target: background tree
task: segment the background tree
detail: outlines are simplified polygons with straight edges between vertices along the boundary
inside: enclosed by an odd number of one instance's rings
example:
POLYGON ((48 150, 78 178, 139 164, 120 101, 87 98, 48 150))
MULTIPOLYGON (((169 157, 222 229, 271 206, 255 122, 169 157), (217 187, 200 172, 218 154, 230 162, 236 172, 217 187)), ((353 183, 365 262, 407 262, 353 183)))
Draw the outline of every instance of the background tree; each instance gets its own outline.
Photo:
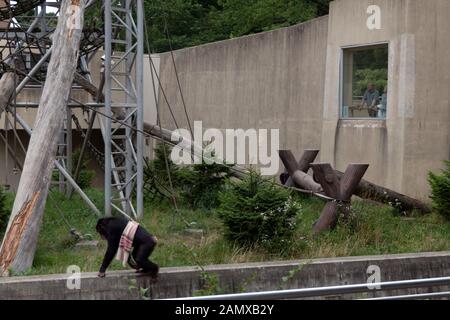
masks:
POLYGON ((293 25, 328 13, 329 0, 204 0, 154 0, 145 2, 145 9, 150 41, 153 52, 163 52, 168 51, 172 48, 177 49, 241 36, 293 25), (170 34, 171 44, 167 38, 170 34))

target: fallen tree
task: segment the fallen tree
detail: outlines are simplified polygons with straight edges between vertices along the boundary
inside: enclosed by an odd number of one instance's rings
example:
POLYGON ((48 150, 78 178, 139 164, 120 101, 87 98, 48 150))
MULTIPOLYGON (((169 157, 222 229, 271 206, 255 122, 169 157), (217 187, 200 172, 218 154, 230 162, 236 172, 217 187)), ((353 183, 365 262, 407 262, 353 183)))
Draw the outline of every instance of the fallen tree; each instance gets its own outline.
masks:
MULTIPOLYGON (((359 183, 354 193, 357 196, 363 199, 369 200, 385 204, 391 205, 402 211, 409 212, 415 210, 417 210, 424 214, 432 212, 431 211, 430 207, 424 203, 416 199, 407 196, 392 190, 375 184, 366 180, 362 179, 359 183)), ((298 167, 305 173, 310 166, 307 161, 314 158, 314 152, 307 150, 306 149, 304 154, 298 162, 298 167)), ((342 180, 344 173, 337 170, 333 170, 337 177, 338 181, 342 180)), ((291 176, 284 185, 288 187, 293 187, 291 176)), ((292 156, 289 163, 293 163, 292 156)), ((308 190, 312 190, 309 187, 308 190)))
MULTIPOLYGON (((358 197, 386 204, 390 204, 394 205, 401 210, 406 211, 418 210, 423 213, 428 213, 432 211, 427 205, 420 201, 381 186, 379 186, 366 180, 362 179, 359 183, 354 193, 358 197)), ((193 142, 183 138, 172 131, 149 123, 144 123, 144 131, 155 138, 166 142, 173 145, 182 145, 191 150, 194 155, 202 156, 202 149, 194 145, 193 142)), ((283 150, 279 154, 287 165, 295 172, 302 172, 301 176, 305 177, 306 173, 310 167, 310 163, 316 158, 319 150, 305 150, 304 156, 294 165, 290 150, 283 150)), ((245 169, 236 167, 232 169, 232 174, 236 177, 242 179, 247 173, 245 169)), ((343 178, 344 173, 334 170, 339 181, 343 178)), ((293 187, 292 175, 285 185, 288 187, 293 187)), ((311 179, 307 178, 307 182, 314 187, 318 191, 317 184, 311 183, 311 179)))
MULTIPOLYGON (((377 185, 366 180, 361 180, 358 186, 355 191, 355 195, 361 198, 375 201, 391 205, 400 210, 407 212, 417 210, 423 213, 430 213, 431 209, 428 205, 416 199, 407 196, 392 190, 377 185)), ((341 180, 344 174, 341 172, 336 170, 335 172, 339 180, 341 180)))
POLYGON ((0 271, 2 275, 8 275, 10 270, 17 272, 24 272, 32 266, 39 232, 55 160, 58 139, 54 139, 61 132, 78 59, 78 55, 83 23, 86 0, 61 1, 61 8, 58 19, 58 24, 52 38, 53 44, 53 53, 48 66, 48 71, 26 157, 16 197, 0 252, 0 271))

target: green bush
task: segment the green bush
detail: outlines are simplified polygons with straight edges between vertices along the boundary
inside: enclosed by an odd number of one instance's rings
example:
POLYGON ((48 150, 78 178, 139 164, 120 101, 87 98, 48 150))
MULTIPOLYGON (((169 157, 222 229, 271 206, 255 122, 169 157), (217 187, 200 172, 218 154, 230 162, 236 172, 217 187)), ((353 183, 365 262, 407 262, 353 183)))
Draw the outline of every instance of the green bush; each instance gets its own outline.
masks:
POLYGON ((177 180, 179 183, 178 187, 181 189, 181 194, 184 200, 193 208, 202 208, 209 209, 217 207, 219 204, 219 194, 224 188, 225 184, 230 172, 230 167, 225 165, 213 163, 214 164, 206 164, 205 163, 181 168, 177 173, 177 180))
POLYGON ((229 188, 219 195, 220 203, 218 212, 225 225, 225 236, 230 240, 242 246, 246 246, 259 245, 269 251, 278 251, 285 252, 289 249, 296 226, 297 215, 301 212, 301 208, 300 204, 293 200, 289 191, 279 187, 256 173, 251 173, 243 182, 231 182, 229 188))
POLYGON ((376 69, 374 70, 370 69, 366 69, 356 70, 354 76, 354 93, 353 91, 354 96, 362 96, 365 92, 369 83, 373 83, 376 89, 379 92, 380 96, 383 94, 384 90, 387 86, 387 76, 388 70, 384 68, 382 69, 376 69))
POLYGON ((446 169, 441 172, 443 173, 439 175, 431 172, 429 174, 428 180, 431 186, 432 190, 432 194, 431 199, 432 199, 434 208, 441 214, 450 220, 450 161, 445 161, 446 169))
MULTIPOLYGON (((170 155, 172 151, 171 147, 158 142, 155 148, 155 159, 149 163, 145 171, 146 181, 146 190, 153 191, 156 189, 162 194, 170 197, 171 190, 168 181, 167 167, 168 167, 175 192, 185 202, 193 208, 203 208, 210 209, 218 206, 218 193, 223 189, 226 180, 230 172, 230 166, 215 163, 211 164, 204 163, 187 166, 177 166, 171 159, 170 155)), ((147 193, 147 198, 151 195, 147 193)))
POLYGON ((173 195, 170 187, 167 170, 166 161, 168 166, 172 182, 174 187, 178 184, 176 180, 178 168, 171 159, 170 155, 172 151, 171 147, 162 143, 158 142, 154 148, 155 156, 152 161, 148 162, 144 170, 144 175, 145 179, 144 184, 144 196, 147 201, 152 201, 161 196, 169 198, 173 195))
MULTIPOLYGON (((95 175, 95 171, 88 169, 88 165, 90 160, 86 154, 85 155, 83 161, 81 164, 80 170, 77 178, 75 179, 77 184, 81 189, 85 189, 90 188, 92 184, 92 180, 94 179, 95 175)), ((81 152, 80 148, 73 151, 72 155, 73 173, 75 173, 75 169, 77 165, 81 152)), ((58 181, 60 177, 60 173, 57 171, 53 171, 52 176, 52 181, 58 181)))
MULTIPOLYGON (((80 188, 85 189, 91 187, 92 181, 95 176, 95 171, 91 170, 88 170, 89 161, 90 161, 86 154, 81 165, 79 175, 76 181, 80 188)), ((74 149, 72 156, 72 160, 74 167, 76 166, 78 162, 80 157, 81 151, 80 149, 76 149, 75 151, 74 149)))
POLYGON ((167 181, 167 167, 168 165, 172 180, 176 174, 178 167, 172 160, 170 156, 172 151, 172 147, 163 143, 158 142, 155 147, 155 157, 151 164, 151 168, 157 176, 167 181))

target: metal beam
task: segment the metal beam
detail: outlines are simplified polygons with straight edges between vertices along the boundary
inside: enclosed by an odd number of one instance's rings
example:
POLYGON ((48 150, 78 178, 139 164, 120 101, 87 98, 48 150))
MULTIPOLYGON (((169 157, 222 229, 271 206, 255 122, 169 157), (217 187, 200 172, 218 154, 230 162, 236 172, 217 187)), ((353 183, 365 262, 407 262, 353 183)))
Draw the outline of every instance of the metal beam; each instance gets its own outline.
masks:
MULTIPOLYGON (((95 205, 78 185, 73 179, 69 173, 64 169, 58 161, 55 161, 55 165, 60 172, 64 175, 68 182, 81 197, 97 216, 101 216, 101 214, 97 207, 95 205)), ((16 116, 17 120, 27 133, 31 136, 32 131, 31 127, 29 127, 25 120, 18 114, 16 116)))

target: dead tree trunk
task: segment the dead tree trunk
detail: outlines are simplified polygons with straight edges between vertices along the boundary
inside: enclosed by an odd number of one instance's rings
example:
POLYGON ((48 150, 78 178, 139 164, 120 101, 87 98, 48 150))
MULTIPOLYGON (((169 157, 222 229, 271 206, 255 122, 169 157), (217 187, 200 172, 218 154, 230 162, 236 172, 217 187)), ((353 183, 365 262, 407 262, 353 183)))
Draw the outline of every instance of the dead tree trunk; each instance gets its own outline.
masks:
POLYGON ((38 111, 17 193, 5 236, 0 251, 0 271, 3 275, 7 275, 10 269, 19 272, 23 272, 32 266, 41 222, 45 206, 52 170, 54 166, 57 144, 57 137, 62 128, 75 70, 77 66, 79 47, 83 23, 86 0, 69 0, 62 1, 56 30, 53 35, 53 53, 48 68, 47 76, 40 102, 38 111))
POLYGON ((85 78, 80 74, 76 72, 74 75, 74 82, 81 86, 83 89, 94 97, 94 99, 99 100, 96 102, 102 101, 103 103, 104 99, 104 95, 103 94, 95 85, 85 78), (99 97, 98 98, 98 99, 95 98, 99 97))
MULTIPOLYGON (((424 203, 416 199, 411 198, 407 196, 394 191, 374 184, 366 180, 361 180, 355 192, 358 197, 392 205, 402 211, 408 212, 414 210, 418 210, 422 213, 431 213, 431 208, 424 203)), ((342 179, 344 175, 341 171, 336 171, 338 179, 342 179)))
POLYGON ((290 150, 279 150, 279 155, 282 161, 294 183, 298 186, 302 188, 316 192, 321 192, 322 190, 321 185, 314 181, 313 177, 300 170, 299 165, 296 160, 293 154, 290 150))
POLYGON ((0 80, 0 118, 5 110, 8 105, 11 98, 14 92, 15 88, 15 74, 11 72, 6 72, 2 77, 0 80))

